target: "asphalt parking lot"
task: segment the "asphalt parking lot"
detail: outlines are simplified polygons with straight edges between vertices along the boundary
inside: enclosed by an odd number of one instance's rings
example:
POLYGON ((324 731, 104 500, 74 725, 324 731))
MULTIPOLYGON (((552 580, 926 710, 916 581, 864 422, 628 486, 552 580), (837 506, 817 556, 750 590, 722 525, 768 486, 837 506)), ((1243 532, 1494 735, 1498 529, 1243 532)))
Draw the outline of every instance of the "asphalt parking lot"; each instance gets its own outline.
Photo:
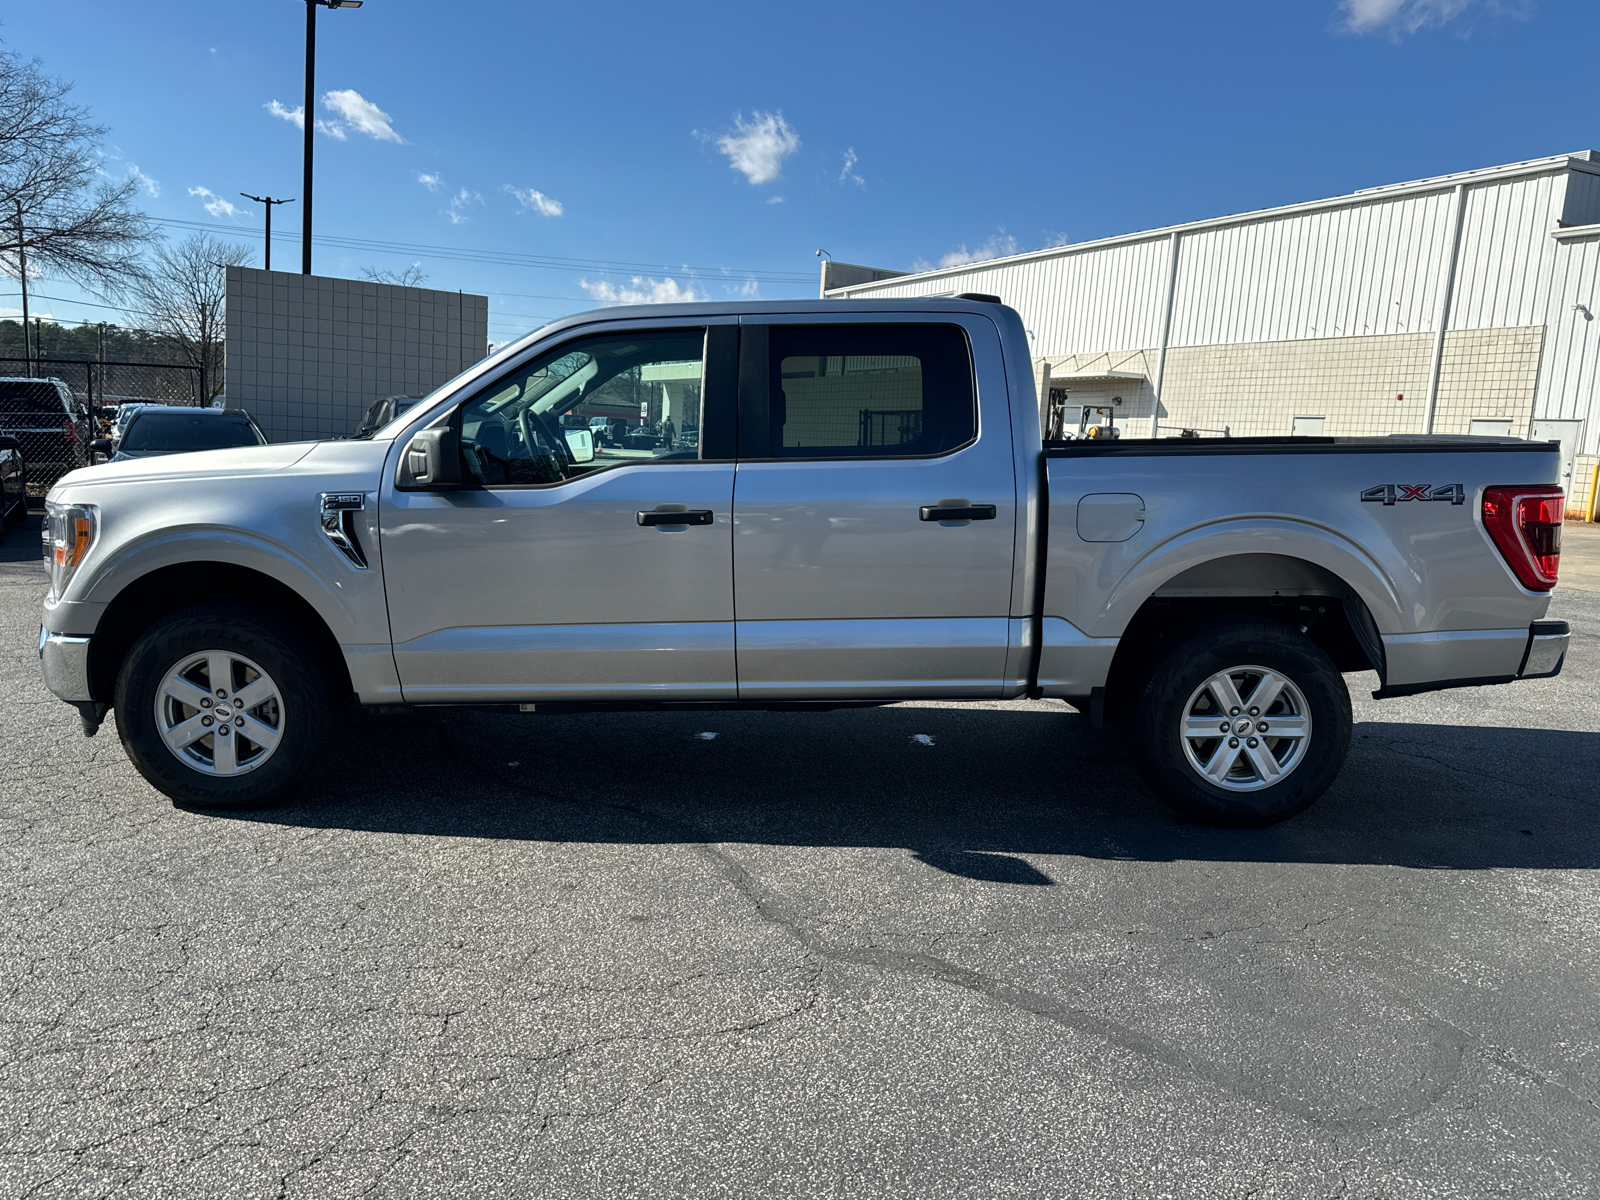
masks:
POLYGON ((1216 831, 1181 825, 1140 786, 1119 744, 1058 704, 916 705, 829 714, 514 716, 481 713, 351 721, 327 779, 288 808, 226 817, 178 810, 135 775, 109 726, 91 742, 39 682, 35 651, 41 571, 35 517, 0 546, 0 1038, 0 1196, 1288 1197, 1593 1196, 1600 1166, 1600 529, 1572 528, 1553 613, 1575 623, 1574 647, 1561 679, 1372 703, 1372 677, 1351 677, 1358 725, 1349 767, 1311 812, 1267 832, 1216 831))

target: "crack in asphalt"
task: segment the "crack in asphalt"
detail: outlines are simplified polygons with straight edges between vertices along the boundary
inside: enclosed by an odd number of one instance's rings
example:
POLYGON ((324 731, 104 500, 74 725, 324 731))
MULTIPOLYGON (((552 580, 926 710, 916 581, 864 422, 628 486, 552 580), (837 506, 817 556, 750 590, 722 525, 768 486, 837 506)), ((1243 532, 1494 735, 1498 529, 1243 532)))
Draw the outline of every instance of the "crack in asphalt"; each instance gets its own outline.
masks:
POLYGON ((1419 1011, 1431 1034, 1428 1067, 1393 1100, 1385 1104, 1361 1104, 1335 1114, 1291 1096, 1285 1088, 1265 1085, 1241 1072, 1044 993, 1017 986, 928 953, 897 950, 882 946, 842 946, 821 936, 798 910, 786 903, 731 854, 701 839, 693 825, 641 805, 560 795, 495 773, 458 744, 445 727, 434 726, 445 752, 462 765, 513 791, 580 808, 599 808, 627 814, 673 833, 767 923, 789 935, 809 952, 833 962, 876 969, 956 987, 1073 1032, 1096 1038, 1190 1077, 1334 1133, 1372 1131, 1403 1123, 1435 1104, 1459 1075, 1472 1038, 1458 1027, 1419 1011))

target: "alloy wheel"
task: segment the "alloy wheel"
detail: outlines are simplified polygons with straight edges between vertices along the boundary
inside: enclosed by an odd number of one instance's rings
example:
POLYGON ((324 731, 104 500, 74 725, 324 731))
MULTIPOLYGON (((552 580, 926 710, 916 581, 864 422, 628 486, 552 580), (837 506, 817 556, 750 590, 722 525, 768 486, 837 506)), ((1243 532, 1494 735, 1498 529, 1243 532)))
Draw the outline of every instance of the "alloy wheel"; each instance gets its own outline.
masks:
POLYGON ((254 770, 269 760, 281 744, 286 711, 279 686, 257 663, 232 651, 210 650, 188 655, 165 673, 155 699, 156 728, 166 746, 183 765, 208 775, 230 777, 254 770))
POLYGON ((1240 665, 1216 672, 1193 691, 1180 716, 1180 737, 1189 766, 1209 784, 1233 792, 1254 792, 1280 782, 1304 760, 1312 734, 1312 720, 1304 693, 1282 673, 1259 665, 1240 665))

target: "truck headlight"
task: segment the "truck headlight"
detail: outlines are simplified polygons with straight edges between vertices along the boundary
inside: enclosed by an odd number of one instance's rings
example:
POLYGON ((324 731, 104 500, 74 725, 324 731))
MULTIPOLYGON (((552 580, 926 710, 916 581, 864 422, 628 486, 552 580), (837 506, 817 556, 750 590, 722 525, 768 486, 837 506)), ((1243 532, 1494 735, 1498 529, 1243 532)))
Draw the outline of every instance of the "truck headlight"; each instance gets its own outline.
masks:
POLYGON ((42 535, 44 557, 50 580, 47 602, 54 602, 64 594, 71 579, 88 554, 97 532, 97 513, 93 505, 70 505, 47 501, 42 535))

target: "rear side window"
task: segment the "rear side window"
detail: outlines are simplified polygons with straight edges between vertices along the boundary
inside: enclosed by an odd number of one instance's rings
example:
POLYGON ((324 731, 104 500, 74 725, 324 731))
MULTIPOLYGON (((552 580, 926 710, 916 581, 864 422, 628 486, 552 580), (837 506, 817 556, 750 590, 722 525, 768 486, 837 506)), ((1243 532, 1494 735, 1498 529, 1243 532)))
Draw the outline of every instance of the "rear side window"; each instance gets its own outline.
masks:
POLYGON ((975 392, 969 348, 964 332, 954 325, 867 325, 769 327, 771 456, 796 458, 916 456, 943 453, 969 442, 976 434, 975 392))
POLYGON ((21 415, 28 414, 47 414, 57 417, 62 416, 67 410, 59 391, 48 382, 13 381, 0 384, 0 413, 21 415))

